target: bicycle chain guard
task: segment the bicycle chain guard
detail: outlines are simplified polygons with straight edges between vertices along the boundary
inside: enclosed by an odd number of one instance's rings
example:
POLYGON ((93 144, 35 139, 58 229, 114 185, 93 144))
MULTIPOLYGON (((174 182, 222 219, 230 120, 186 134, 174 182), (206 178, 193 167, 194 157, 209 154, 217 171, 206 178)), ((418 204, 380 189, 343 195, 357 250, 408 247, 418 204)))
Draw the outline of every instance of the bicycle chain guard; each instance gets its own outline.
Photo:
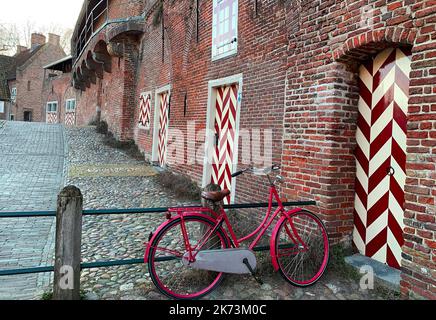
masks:
POLYGON ((253 270, 255 270, 257 263, 255 255, 251 250, 237 248, 235 249, 205 250, 198 252, 194 262, 189 262, 189 252, 185 253, 182 260, 183 265, 196 269, 227 273, 238 274, 251 274, 251 272, 243 260, 247 259, 249 264, 253 270))

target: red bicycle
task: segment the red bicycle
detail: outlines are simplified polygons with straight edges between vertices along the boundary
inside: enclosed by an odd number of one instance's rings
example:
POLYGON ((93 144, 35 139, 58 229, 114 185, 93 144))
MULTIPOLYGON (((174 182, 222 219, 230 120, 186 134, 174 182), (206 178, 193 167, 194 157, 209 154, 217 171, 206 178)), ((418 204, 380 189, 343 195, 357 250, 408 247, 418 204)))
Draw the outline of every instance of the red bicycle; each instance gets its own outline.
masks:
MULTIPOLYGON (((278 174, 273 180, 270 174, 281 169, 278 165, 262 169, 255 169, 251 167, 233 174, 232 178, 249 171, 267 176, 270 184, 269 205, 263 221, 251 234, 238 239, 225 211, 221 205, 218 214, 209 208, 199 207, 186 207, 168 209, 167 220, 151 235, 146 247, 145 258, 153 284, 166 296, 177 299, 198 299, 208 294, 219 285, 223 278, 224 273, 243 274, 252 274, 255 278, 256 258, 253 250, 275 219, 279 217, 270 238, 270 253, 274 269, 280 272, 285 280, 296 286, 304 287, 312 285, 323 275, 329 260, 329 242, 327 232, 323 223, 315 214, 300 208, 286 211, 281 201, 275 186, 278 182, 283 182, 283 178, 278 174), (241 248, 241 243, 254 238, 248 248, 241 248), (278 208, 272 213, 273 199, 277 202, 278 208)), ((214 202, 220 202, 231 193, 227 190, 216 192, 203 192, 201 197, 214 202)))

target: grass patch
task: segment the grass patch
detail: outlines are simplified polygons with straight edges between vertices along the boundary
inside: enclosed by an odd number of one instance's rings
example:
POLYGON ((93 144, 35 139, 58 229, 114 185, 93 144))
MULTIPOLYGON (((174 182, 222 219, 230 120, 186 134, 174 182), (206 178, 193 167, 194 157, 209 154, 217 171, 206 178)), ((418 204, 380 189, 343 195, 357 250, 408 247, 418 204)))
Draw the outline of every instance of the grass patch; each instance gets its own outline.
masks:
POLYGON ((401 292, 399 291, 392 290, 382 286, 378 285, 376 285, 375 288, 377 295, 381 296, 384 300, 400 300, 401 298, 401 292))
POLYGON ((345 262, 345 257, 349 256, 353 254, 352 248, 347 248, 342 244, 338 244, 330 247, 330 258, 328 267, 330 271, 341 277, 356 280, 360 280, 362 275, 354 268, 350 265, 345 262))
POLYGON ((124 151, 127 154, 133 158, 137 160, 143 160, 144 158, 143 154, 141 152, 138 147, 133 140, 123 141, 121 141, 117 140, 111 132, 107 132, 103 140, 103 143, 108 146, 114 148, 124 151))
POLYGON ((96 128, 96 132, 102 134, 108 134, 108 126, 107 122, 103 121, 101 121, 97 123, 96 128))
MULTIPOLYGON (((41 300, 47 300, 45 301, 53 300, 53 292, 51 291, 47 292, 44 292, 41 298, 41 300)), ((86 292, 83 290, 81 290, 80 293, 80 300, 86 300, 86 292)))
POLYGON ((186 176, 179 174, 175 174, 169 171, 164 171, 156 176, 155 178, 158 183, 167 190, 171 191, 177 196, 183 198, 187 198, 194 201, 199 201, 201 198, 201 190, 196 183, 186 176))

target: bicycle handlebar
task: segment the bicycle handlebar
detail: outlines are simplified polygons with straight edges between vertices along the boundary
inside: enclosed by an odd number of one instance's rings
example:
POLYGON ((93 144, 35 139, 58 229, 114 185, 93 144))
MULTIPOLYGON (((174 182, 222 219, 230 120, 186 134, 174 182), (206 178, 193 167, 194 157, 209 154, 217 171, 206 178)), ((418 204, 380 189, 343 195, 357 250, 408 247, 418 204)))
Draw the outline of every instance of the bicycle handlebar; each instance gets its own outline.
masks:
MULTIPOLYGON (((247 171, 252 170, 255 168, 253 167, 248 167, 248 168, 236 172, 231 175, 232 178, 236 177, 246 172, 247 171)), ((268 167, 262 170, 266 171, 266 169, 271 169, 271 171, 275 171, 280 170, 281 166, 276 164, 274 164, 270 167, 268 167)))
POLYGON ((241 170, 239 171, 238 171, 232 174, 231 177, 233 178, 238 176, 244 173, 245 171, 246 170, 241 170))

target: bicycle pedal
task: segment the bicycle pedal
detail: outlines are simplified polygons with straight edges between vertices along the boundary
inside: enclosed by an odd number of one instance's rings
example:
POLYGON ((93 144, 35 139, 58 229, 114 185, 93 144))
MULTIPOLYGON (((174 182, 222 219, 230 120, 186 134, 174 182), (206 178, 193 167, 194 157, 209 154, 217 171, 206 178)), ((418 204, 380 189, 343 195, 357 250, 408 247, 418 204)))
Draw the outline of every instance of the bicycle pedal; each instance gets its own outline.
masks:
POLYGON ((263 285, 263 281, 257 276, 256 275, 254 270, 250 264, 247 258, 246 257, 243 261, 244 264, 246 265, 254 279, 261 285, 263 285))

